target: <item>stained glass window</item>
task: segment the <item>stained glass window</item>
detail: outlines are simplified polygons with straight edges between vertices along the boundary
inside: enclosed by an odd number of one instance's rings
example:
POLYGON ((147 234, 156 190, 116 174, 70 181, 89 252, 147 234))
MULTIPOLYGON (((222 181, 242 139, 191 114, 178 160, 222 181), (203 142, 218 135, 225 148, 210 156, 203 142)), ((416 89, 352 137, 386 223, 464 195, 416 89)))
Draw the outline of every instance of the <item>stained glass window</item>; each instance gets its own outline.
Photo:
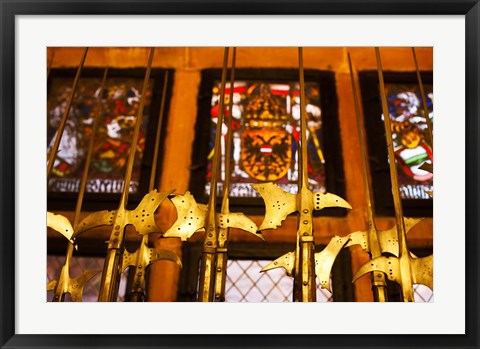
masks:
MULTIPOLYGON (((281 83, 268 83, 260 81, 235 81, 233 88, 233 104, 232 111, 228 110, 230 87, 228 83, 225 92, 225 113, 226 121, 222 127, 221 150, 222 154, 221 167, 219 178, 219 193, 223 190, 222 185, 226 175, 231 177, 230 197, 259 197, 259 194, 248 184, 269 181, 275 182, 286 191, 296 193, 298 188, 298 156, 300 132, 300 111, 299 86, 297 82, 281 83), (228 120, 232 117, 232 136, 233 142, 230 154, 225 154, 225 144, 228 120), (231 157, 231 169, 225 169, 225 156, 231 157)), ((322 120, 322 111, 320 107, 320 91, 317 83, 306 83, 307 134, 309 186, 311 190, 325 192, 325 160, 322 148, 323 139, 322 120)), ((220 99, 220 84, 217 80, 213 87, 210 113, 211 117, 211 129, 205 188, 205 194, 209 195, 212 170, 214 146, 220 99)))
MULTIPOLYGON (((82 78, 79 82, 63 134, 60 142, 60 146, 48 184, 50 191, 63 192, 77 192, 79 187, 89 142, 92 132, 93 121, 96 114, 97 101, 101 97, 101 107, 100 126, 95 136, 95 144, 86 191, 100 193, 117 193, 122 191, 126 164, 140 100, 140 92, 144 81, 140 78, 111 78, 107 80, 107 84, 102 97, 98 96, 101 82, 101 78, 82 78)), ((71 85, 71 79, 66 78, 53 80, 49 87, 48 110, 48 150, 49 152, 57 135, 57 128, 66 109, 68 101, 72 92, 71 85)), ((136 193, 138 189, 140 164, 142 160, 149 119, 153 83, 150 87, 147 93, 138 144, 134 168, 130 185, 130 192, 136 193)))
POLYGON ((431 142, 429 138, 427 121, 426 117, 430 118, 433 125, 433 98, 432 85, 424 85, 426 99, 429 112, 428 116, 425 115, 421 94, 418 85, 406 84, 386 84, 388 104, 391 122, 393 143, 397 166, 398 174, 399 187, 402 199, 432 199, 431 194, 433 190, 433 172, 431 168, 423 169, 424 163, 433 166, 433 151, 431 142))
MULTIPOLYGON (((412 217, 431 217, 433 213, 433 149, 429 135, 429 129, 417 76, 416 72, 385 72, 384 77, 397 170, 397 174, 404 215, 412 217)), ((382 106, 377 71, 359 72, 366 139, 376 214, 389 216, 394 215, 393 195, 389 195, 392 189, 382 106)), ((429 118, 433 133, 433 72, 421 72, 429 118)))

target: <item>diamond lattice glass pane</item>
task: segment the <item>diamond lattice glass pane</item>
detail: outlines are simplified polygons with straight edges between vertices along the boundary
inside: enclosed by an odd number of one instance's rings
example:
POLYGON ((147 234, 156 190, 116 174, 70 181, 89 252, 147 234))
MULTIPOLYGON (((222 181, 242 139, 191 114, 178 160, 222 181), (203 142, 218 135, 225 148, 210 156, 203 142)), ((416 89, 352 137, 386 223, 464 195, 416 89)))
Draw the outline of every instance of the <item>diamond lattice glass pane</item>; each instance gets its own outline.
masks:
MULTIPOLYGON (((280 268, 270 270, 266 272, 260 272, 260 270, 271 262, 263 260, 229 260, 227 267, 226 292, 225 294, 226 302, 292 302, 293 294, 293 278, 286 275, 285 270, 280 268)), ((317 287, 317 302, 331 302, 333 299, 329 291, 317 287)))
POLYGON ((414 287, 414 296, 415 302, 433 302, 433 292, 431 289, 424 285, 419 284, 415 284, 414 287))

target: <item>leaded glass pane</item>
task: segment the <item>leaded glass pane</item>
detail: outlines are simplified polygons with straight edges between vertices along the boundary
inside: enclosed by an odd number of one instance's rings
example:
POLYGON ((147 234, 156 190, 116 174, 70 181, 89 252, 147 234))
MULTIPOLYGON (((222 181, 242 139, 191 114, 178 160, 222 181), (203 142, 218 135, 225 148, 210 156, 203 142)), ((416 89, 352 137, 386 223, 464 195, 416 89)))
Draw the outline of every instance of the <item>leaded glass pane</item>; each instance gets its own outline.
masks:
MULTIPOLYGON (((106 86, 102 98, 99 127, 95 136, 95 142, 86 191, 94 193, 118 193, 122 191, 126 165, 140 102, 143 78, 126 78, 112 77, 107 79, 106 86)), ((101 82, 101 78, 85 78, 80 79, 74 96, 52 172, 48 182, 48 190, 55 192, 78 192, 88 148, 88 144, 92 131, 93 122, 96 112, 101 82)), ((47 111, 48 118, 47 129, 47 148, 49 154, 54 142, 60 121, 67 107, 68 101, 72 93, 72 79, 57 77, 52 79, 49 85, 47 111)), ((140 165, 143 157, 150 111, 153 81, 151 80, 147 92, 143 113, 142 122, 137 145, 137 151, 130 186, 130 192, 135 194, 138 190, 140 174, 140 165)))
MULTIPOLYGON (((292 302, 293 292, 293 277, 287 276, 284 269, 280 268, 270 270, 266 272, 260 272, 260 270, 272 261, 263 260, 229 260, 227 266, 227 273, 225 297, 225 302, 292 302)), ((332 294, 328 291, 320 288, 317 283, 317 302, 333 302, 332 294)))
MULTIPOLYGON (((236 81, 234 87, 232 112, 228 110, 230 87, 228 83, 225 92, 225 116, 227 120, 222 127, 222 134, 226 136, 227 130, 228 118, 232 117, 232 136, 233 140, 231 155, 231 169, 225 169, 225 137, 221 138, 222 163, 219 178, 219 195, 223 190, 222 186, 226 175, 231 177, 230 197, 259 197, 259 194, 248 184, 269 181, 273 181, 288 192, 296 193, 298 188, 298 147, 300 135, 300 112, 299 87, 297 82, 276 84, 257 81, 236 81)), ((308 121, 307 137, 309 186, 311 190, 325 192, 325 164, 322 148, 322 115, 320 107, 320 92, 317 83, 306 83, 306 106, 308 121)), ((210 113, 212 122, 209 147, 208 164, 205 193, 209 195, 216 128, 219 113, 220 85, 218 81, 214 86, 210 113)))
MULTIPOLYGON (((427 120, 424 111, 420 90, 418 85, 408 84, 386 84, 389 111, 391 120, 392 130, 392 134, 397 165, 399 186, 402 199, 433 199, 430 194, 433 190, 433 173, 420 168, 425 163, 433 166, 433 153, 432 146, 428 134, 427 120)), ((424 85, 429 112, 428 116, 433 123, 433 85, 424 85)))

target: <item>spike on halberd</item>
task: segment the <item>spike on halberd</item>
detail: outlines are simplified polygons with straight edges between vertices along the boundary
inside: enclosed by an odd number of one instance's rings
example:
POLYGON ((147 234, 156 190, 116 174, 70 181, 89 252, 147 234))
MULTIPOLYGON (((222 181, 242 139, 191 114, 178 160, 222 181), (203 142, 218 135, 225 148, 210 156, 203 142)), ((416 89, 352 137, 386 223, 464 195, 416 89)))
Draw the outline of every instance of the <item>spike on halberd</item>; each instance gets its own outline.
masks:
POLYGON ((315 210, 320 210, 327 207, 339 207, 343 208, 352 209, 351 205, 345 200, 337 195, 329 193, 314 193, 314 198, 315 210))
POLYGON ((288 276, 292 276, 295 262, 295 253, 293 252, 289 252, 276 259, 261 269, 261 272, 263 272, 274 269, 279 268, 284 268, 288 276))

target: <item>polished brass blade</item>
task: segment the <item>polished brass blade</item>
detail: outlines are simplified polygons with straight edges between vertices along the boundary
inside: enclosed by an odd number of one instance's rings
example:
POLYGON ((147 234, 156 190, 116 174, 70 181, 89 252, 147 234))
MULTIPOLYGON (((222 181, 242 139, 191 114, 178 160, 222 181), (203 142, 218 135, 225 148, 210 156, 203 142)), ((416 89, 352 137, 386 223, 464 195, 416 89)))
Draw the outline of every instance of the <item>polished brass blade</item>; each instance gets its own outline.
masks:
POLYGON ((351 205, 346 201, 340 197, 334 194, 328 193, 314 193, 314 198, 313 196, 314 204, 314 209, 316 210, 320 210, 327 207, 339 207, 343 208, 352 209, 351 205))
POLYGON ((277 268, 284 268, 288 276, 293 276, 293 272, 295 264, 295 252, 289 252, 276 259, 260 270, 263 272, 277 268))
POLYGON ((350 239, 346 245, 344 246, 346 247, 350 247, 355 245, 359 245, 365 251, 369 252, 368 233, 368 231, 355 231, 350 234, 350 239))
POLYGON ((413 278, 413 282, 416 284, 420 284, 424 285, 428 287, 433 291, 433 255, 430 255, 426 257, 416 258, 412 258, 411 263, 412 274, 413 278))
POLYGON ((217 214, 217 224, 219 228, 237 228, 243 230, 252 234, 258 237, 263 240, 265 239, 260 231, 257 231, 258 227, 251 219, 242 213, 230 212, 226 214, 217 214))
POLYGON ((158 192, 155 188, 145 195, 139 204, 134 210, 126 212, 126 223, 131 224, 135 226, 136 230, 140 235, 144 235, 150 233, 156 232, 160 232, 160 230, 157 226, 155 220, 154 213, 163 201, 170 195, 175 191, 173 189, 169 192, 158 192))
POLYGON ((148 235, 143 235, 139 248, 135 252, 131 253, 124 249, 123 255, 122 268, 121 266, 122 273, 128 267, 133 267, 133 278, 127 286, 127 301, 138 301, 143 300, 144 287, 146 274, 146 268, 157 261, 164 260, 171 261, 182 267, 182 263, 179 257, 173 251, 162 249, 157 251, 155 248, 148 247, 148 235))
POLYGON ((350 239, 350 235, 344 237, 338 236, 334 236, 327 245, 321 252, 315 253, 315 272, 320 284, 321 288, 326 289, 332 292, 330 282, 330 278, 332 267, 340 251, 350 239))
POLYGON ((401 279, 400 262, 399 258, 395 257, 390 257, 380 256, 382 257, 377 257, 366 263, 356 272, 353 278, 352 282, 354 282, 359 278, 364 275, 371 272, 379 271, 385 273, 389 280, 401 283, 401 279))
POLYGON ((262 197, 265 203, 265 207, 266 213, 263 221, 258 230, 273 229, 279 227, 288 215, 296 211, 297 207, 296 198, 297 200, 297 195, 286 192, 275 184, 274 183, 268 182, 269 183, 250 184, 262 197))
POLYGON ((170 199, 177 211, 177 219, 174 223, 163 235, 163 237, 179 237, 182 241, 186 241, 189 238, 196 232, 205 227, 205 222, 207 211, 207 206, 203 204, 198 204, 192 194, 188 191, 183 195, 176 195, 170 199))
POLYGON ((51 291, 55 290, 56 287, 58 283, 59 282, 55 279, 50 281, 47 283, 47 291, 51 291))
MULTIPOLYGON (((386 230, 376 230, 378 240, 380 247, 381 253, 388 253, 398 257, 399 256, 399 252, 398 235, 397 228, 398 227, 394 226, 386 230)), ((365 252, 370 252, 368 240, 368 231, 357 231, 350 234, 350 241, 344 247, 348 247, 356 245, 360 245, 365 252)), ((424 220, 426 218, 419 218, 405 217, 404 220, 406 232, 407 233, 417 224, 424 220)))
POLYGON ((74 230, 69 220, 65 217, 61 215, 52 213, 53 212, 47 212, 47 226, 53 229, 63 235, 68 240, 72 243, 73 243, 73 241, 72 237, 74 233, 74 230))
POLYGON ((103 211, 98 211, 90 213, 79 222, 74 234, 74 238, 76 238, 84 232, 96 227, 103 226, 109 226, 113 225, 117 210, 101 210, 103 211))
POLYGON ((380 271, 384 273, 388 276, 389 280, 394 281, 402 285, 405 277, 405 271, 403 265, 408 265, 409 272, 412 276, 412 282, 415 284, 421 284, 426 286, 433 290, 433 255, 419 258, 409 255, 405 255, 400 258, 394 257, 386 257, 384 256, 375 258, 363 265, 356 273, 353 278, 353 283, 359 278, 369 272, 380 271), (401 264, 401 259, 403 260, 401 264))
POLYGON ((155 189, 145 195, 134 210, 124 210, 124 215, 120 223, 117 218, 117 210, 105 210, 93 212, 80 221, 74 235, 75 238, 86 231, 101 226, 111 226, 115 223, 117 224, 121 223, 119 228, 115 230, 119 230, 127 225, 133 225, 141 236, 153 232, 160 232, 160 230, 155 223, 154 213, 163 201, 175 191, 165 192, 159 192, 155 189))
POLYGON ((85 271, 81 273, 77 278, 71 279, 68 286, 68 290, 71 295, 72 301, 77 302, 82 302, 83 292, 85 285, 89 281, 95 276, 101 272, 101 270, 88 270, 90 271, 85 271))

